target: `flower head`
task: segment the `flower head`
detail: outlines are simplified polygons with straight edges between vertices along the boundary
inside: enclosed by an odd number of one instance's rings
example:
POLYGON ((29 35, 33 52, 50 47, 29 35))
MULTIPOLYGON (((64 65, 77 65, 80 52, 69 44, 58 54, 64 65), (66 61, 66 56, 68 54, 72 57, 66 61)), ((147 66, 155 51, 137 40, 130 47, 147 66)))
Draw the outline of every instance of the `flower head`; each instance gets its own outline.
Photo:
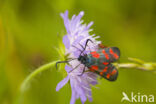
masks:
MULTIPOLYGON (((96 51, 98 47, 97 45, 101 42, 99 41, 95 40, 100 37, 99 36, 95 36, 95 34, 91 35, 89 35, 89 32, 92 31, 90 28, 93 23, 94 22, 90 22, 87 26, 86 24, 82 24, 83 22, 81 19, 84 14, 84 12, 83 11, 78 14, 77 16, 75 15, 73 15, 71 20, 69 20, 68 15, 68 11, 67 11, 63 14, 62 12, 61 15, 64 20, 64 22, 67 33, 63 38, 63 42, 65 46, 65 54, 69 54, 69 58, 78 58, 81 52, 81 51, 85 45, 87 39, 89 39, 93 41, 88 43, 84 53, 87 54, 91 51, 96 51)), ((72 95, 71 99, 70 104, 74 104, 76 99, 80 98, 82 103, 84 103, 87 99, 88 97, 89 101, 92 101, 91 86, 92 85, 96 85, 97 83, 97 76, 95 73, 91 72, 86 72, 80 76, 80 74, 83 72, 84 66, 86 71, 89 69, 86 67, 77 60, 74 60, 69 62, 70 66, 68 65, 65 66, 65 68, 68 74, 66 78, 65 78, 57 85, 56 90, 57 92, 61 88, 70 80, 70 83, 72 91, 72 95), (79 67, 76 67, 77 66, 79 67)))

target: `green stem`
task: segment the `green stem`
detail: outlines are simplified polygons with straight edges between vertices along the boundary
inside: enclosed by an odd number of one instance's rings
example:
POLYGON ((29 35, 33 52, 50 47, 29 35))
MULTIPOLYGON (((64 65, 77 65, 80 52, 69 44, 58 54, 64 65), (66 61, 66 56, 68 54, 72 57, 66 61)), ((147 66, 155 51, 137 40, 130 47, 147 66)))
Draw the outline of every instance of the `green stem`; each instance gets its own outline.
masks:
POLYGON ((114 63, 114 64, 117 68, 121 68, 132 69, 133 68, 134 69, 138 69, 148 71, 156 71, 156 63, 152 62, 145 62, 139 59, 135 58, 128 58, 128 60, 132 61, 129 63, 114 63))
POLYGON ((124 68, 129 69, 133 68, 134 69, 147 70, 156 70, 156 65, 155 67, 152 63, 148 63, 141 65, 134 63, 124 63, 118 64, 120 63, 114 63, 115 66, 119 68, 124 68))
POLYGON ((51 62, 42 66, 38 68, 27 77, 23 82, 21 86, 21 91, 24 91, 25 90, 28 83, 28 82, 32 79, 37 75, 42 72, 54 66, 57 61, 52 61, 54 62, 51 62))

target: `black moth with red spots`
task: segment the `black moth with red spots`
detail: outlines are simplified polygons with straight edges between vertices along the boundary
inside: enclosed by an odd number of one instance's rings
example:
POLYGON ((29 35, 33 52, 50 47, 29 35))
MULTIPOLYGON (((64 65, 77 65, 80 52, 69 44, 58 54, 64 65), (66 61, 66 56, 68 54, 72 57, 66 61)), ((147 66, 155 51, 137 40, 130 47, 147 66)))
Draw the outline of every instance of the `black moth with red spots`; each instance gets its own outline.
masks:
MULTIPOLYGON (((112 64, 110 64, 116 61, 120 58, 120 52, 119 48, 115 47, 106 47, 101 44, 99 44, 99 48, 98 51, 89 52, 91 53, 89 54, 84 54, 84 52, 86 48, 89 41, 93 42, 89 38, 86 42, 85 47, 84 47, 81 45, 83 49, 80 54, 78 58, 75 58, 79 60, 84 66, 84 67, 83 71, 81 75, 85 72, 85 67, 88 67, 90 70, 91 71, 98 74, 99 75, 110 81, 114 81, 116 80, 118 75, 118 71, 116 67, 112 64)), ((56 63, 56 68, 58 63, 69 63, 67 62, 71 61, 75 59, 72 59, 68 61, 60 61, 56 63)), ((72 71, 76 69, 79 65, 75 67, 72 71)), ((78 47, 73 46, 76 48, 78 47)))
POLYGON ((120 55, 120 50, 116 47, 109 47, 107 48, 99 48, 99 50, 97 51, 91 52, 91 53, 87 55, 86 59, 90 60, 88 61, 92 63, 88 64, 87 65, 87 66, 91 71, 96 73, 101 76, 110 81, 114 81, 116 80, 118 75, 118 71, 115 66, 112 66, 114 65, 110 63, 117 61, 119 59, 120 55))
MULTIPOLYGON (((101 76, 110 81, 114 81, 116 80, 118 75, 118 71, 115 66, 113 66, 112 62, 114 62, 118 60, 120 56, 120 52, 119 48, 115 47, 106 47, 101 44, 99 44, 99 47, 98 51, 89 52, 91 53, 89 54, 81 55, 81 53, 78 59, 80 62, 90 69, 90 71, 94 72, 101 76)), ((86 44, 87 46, 87 42, 88 42, 87 40, 86 44)))

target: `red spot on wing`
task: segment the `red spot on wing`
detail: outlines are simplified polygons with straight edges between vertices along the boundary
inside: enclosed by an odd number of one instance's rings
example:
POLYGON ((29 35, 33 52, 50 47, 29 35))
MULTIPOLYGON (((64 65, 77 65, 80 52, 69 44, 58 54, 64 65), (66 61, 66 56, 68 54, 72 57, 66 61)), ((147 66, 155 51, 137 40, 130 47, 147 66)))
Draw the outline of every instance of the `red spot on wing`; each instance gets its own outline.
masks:
POLYGON ((113 70, 111 74, 112 75, 116 74, 117 70, 113 70))
POLYGON ((110 74, 109 73, 106 75, 107 79, 111 78, 110 77, 110 74))
POLYGON ((108 65, 110 63, 106 62, 103 62, 104 65, 108 65))
POLYGON ((107 74, 106 77, 108 79, 115 74, 116 74, 117 70, 114 69, 112 72, 107 74))
POLYGON ((100 71, 100 75, 104 75, 102 74, 105 73, 107 71, 108 67, 106 66, 102 71, 101 73, 100 71))
POLYGON ((102 50, 102 53, 105 55, 106 59, 109 59, 109 57, 107 53, 106 54, 105 50, 102 50))
POLYGON ((95 51, 91 52, 90 55, 91 53, 94 58, 99 58, 100 56, 100 54, 99 54, 95 51))
POLYGON ((98 52, 94 51, 89 54, 92 54, 93 55, 97 53, 98 52))
POLYGON ((97 71, 98 70, 98 66, 94 65, 92 65, 89 69, 94 72, 96 70, 97 71))
POLYGON ((110 55, 111 53, 117 60, 119 57, 116 53, 115 54, 111 48, 110 47, 109 53, 110 51, 110 55))

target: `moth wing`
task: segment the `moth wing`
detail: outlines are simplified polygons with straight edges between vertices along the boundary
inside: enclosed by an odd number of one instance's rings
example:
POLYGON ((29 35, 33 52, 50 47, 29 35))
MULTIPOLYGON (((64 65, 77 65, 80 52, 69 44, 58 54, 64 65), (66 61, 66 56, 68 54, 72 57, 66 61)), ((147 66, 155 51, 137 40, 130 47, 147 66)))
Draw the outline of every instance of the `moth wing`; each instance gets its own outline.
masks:
POLYGON ((98 51, 100 54, 100 59, 98 59, 102 62, 107 62, 111 63, 117 61, 120 57, 120 52, 119 48, 115 47, 108 47, 110 48, 105 48, 98 51))
POLYGON ((117 79, 118 75, 118 71, 116 67, 111 64, 106 65, 102 64, 98 64, 100 65, 93 65, 88 68, 91 70, 91 71, 96 73, 106 79, 110 81, 115 81, 117 79))

